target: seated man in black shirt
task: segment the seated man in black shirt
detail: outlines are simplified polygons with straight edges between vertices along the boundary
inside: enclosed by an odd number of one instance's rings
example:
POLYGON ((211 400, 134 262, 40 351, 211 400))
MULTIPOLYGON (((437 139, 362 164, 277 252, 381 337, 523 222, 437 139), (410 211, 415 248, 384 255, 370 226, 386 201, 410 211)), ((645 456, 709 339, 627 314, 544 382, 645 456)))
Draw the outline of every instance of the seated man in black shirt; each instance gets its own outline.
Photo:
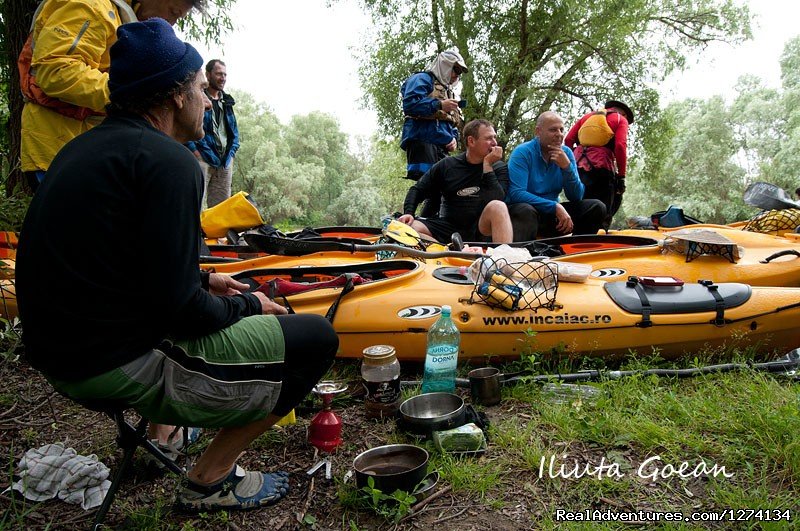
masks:
POLYGON ((192 46, 179 40, 167 22, 155 19, 121 25, 110 55, 108 116, 101 124, 69 142, 56 156, 27 213, 20 238, 16 274, 18 305, 24 328, 25 357, 60 393, 86 404, 127 404, 154 423, 221 429, 196 462, 178 496, 177 505, 184 510, 251 509, 275 503, 286 495, 290 484, 287 472, 246 471, 235 463, 248 445, 296 406, 331 365, 339 340, 327 319, 317 315, 285 315, 288 311, 261 293, 239 293, 248 287, 224 275, 199 272, 199 216, 204 180, 197 160, 181 143, 202 138, 204 109, 211 106, 203 91, 202 58, 192 46), (73 237, 84 231, 97 239, 73 237))
POLYGON ((512 228, 507 206, 503 201, 504 192, 494 171, 507 171, 506 165, 502 164, 503 148, 497 145, 496 134, 493 126, 488 120, 478 119, 466 124, 462 132, 467 147, 465 152, 439 161, 409 189, 404 202, 404 214, 398 220, 409 225, 421 234, 431 236, 441 242, 449 242, 454 231, 460 233, 464 241, 477 241, 483 236, 490 236, 493 242, 512 242, 512 228), (441 194, 442 201, 438 217, 414 219, 414 215, 421 199, 441 194))

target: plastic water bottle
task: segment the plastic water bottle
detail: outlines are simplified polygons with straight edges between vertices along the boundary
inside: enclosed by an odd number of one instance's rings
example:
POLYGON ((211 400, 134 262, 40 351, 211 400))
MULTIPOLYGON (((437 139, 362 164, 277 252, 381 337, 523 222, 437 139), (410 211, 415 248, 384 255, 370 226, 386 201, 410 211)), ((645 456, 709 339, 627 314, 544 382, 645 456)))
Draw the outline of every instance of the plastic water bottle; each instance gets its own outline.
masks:
POLYGON ((422 393, 439 392, 454 392, 457 361, 460 344, 460 333, 451 317, 451 307, 446 305, 441 307, 441 316, 431 327, 428 332, 426 357, 422 388, 422 393))

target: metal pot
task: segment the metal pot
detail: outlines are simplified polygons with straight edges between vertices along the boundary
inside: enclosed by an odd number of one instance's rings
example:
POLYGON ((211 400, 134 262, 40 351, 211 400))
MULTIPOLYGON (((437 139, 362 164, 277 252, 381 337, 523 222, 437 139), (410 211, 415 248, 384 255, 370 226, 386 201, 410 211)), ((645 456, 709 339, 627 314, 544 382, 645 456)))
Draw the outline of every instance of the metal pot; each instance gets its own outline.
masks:
POLYGON ((463 425, 466 419, 466 407, 464 401, 460 396, 450 393, 439 392, 422 394, 405 400, 400 407, 402 429, 412 433, 428 436, 434 431, 446 430, 463 425))
POLYGON ((373 448, 359 454, 354 460, 353 465, 356 476, 356 483, 359 488, 367 486, 369 477, 374 478, 374 487, 385 493, 391 493, 398 489, 410 492, 427 476, 428 453, 425 449, 409 444, 391 444, 373 448))

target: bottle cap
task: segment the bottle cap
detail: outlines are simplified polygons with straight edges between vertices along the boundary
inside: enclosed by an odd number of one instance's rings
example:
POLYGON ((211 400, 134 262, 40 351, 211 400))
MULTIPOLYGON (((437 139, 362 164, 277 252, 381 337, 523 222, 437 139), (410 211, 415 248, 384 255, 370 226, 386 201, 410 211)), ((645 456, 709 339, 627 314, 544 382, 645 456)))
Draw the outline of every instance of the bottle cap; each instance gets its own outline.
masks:
POLYGON ((443 305, 441 308, 441 312, 444 314, 451 314, 451 306, 447 305, 443 305))

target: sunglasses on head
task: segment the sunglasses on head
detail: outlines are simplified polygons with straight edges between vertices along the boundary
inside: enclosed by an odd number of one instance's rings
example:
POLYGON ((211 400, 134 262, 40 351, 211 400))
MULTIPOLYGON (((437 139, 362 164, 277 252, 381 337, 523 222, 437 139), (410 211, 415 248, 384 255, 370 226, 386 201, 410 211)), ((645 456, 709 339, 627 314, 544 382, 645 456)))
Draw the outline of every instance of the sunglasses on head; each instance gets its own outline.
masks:
POLYGON ((462 75, 464 72, 463 68, 456 64, 455 66, 454 64, 453 70, 456 75, 462 75))

